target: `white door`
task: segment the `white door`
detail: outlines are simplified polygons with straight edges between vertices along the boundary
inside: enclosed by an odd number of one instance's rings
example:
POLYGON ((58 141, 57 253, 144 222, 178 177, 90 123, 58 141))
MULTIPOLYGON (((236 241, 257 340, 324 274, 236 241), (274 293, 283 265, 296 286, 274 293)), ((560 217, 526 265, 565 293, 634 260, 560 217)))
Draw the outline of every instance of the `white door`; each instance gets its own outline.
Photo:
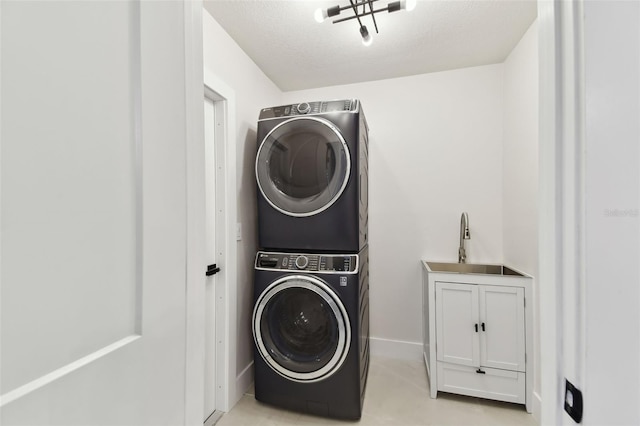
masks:
POLYGON ((48 2, 0 2, 2 49, 1 204, 2 289, 1 310, 1 424, 128 425, 177 425, 185 423, 186 214, 185 103, 185 6, 180 2, 138 2, 52 1, 48 2))
POLYGON ((471 366, 479 366, 479 335, 478 312, 478 290, 476 285, 436 282, 436 322, 437 360, 445 362, 471 366))
POLYGON ((215 152, 216 118, 214 102, 205 96, 204 101, 205 169, 206 205, 205 227, 206 231, 206 258, 208 265, 207 279, 205 287, 205 341, 204 414, 203 421, 209 418, 216 409, 216 320, 215 309, 216 299, 215 272, 218 267, 215 263, 216 255, 216 236, 215 232, 216 222, 216 169, 215 152))
POLYGON ((525 372, 525 348, 524 289, 516 287, 480 286, 479 291, 479 304, 481 329, 480 336, 480 366, 515 371, 525 372))

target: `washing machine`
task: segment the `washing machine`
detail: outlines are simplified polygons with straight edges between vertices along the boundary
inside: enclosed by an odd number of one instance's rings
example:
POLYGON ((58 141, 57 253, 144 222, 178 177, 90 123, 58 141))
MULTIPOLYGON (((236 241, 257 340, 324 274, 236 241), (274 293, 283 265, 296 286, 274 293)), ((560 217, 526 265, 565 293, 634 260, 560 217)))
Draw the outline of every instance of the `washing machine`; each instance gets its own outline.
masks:
POLYGON ((334 101, 307 102, 261 109, 257 129, 258 147, 255 168, 258 191, 258 227, 260 248, 268 250, 319 251, 338 253, 357 253, 368 243, 368 128, 360 101, 354 99, 334 101))
POLYGON ((305 254, 261 251, 256 256, 255 269, 254 307, 252 321, 254 342, 255 398, 259 401, 292 410, 327 417, 356 420, 361 417, 369 364, 369 312, 368 245, 357 254, 305 254))

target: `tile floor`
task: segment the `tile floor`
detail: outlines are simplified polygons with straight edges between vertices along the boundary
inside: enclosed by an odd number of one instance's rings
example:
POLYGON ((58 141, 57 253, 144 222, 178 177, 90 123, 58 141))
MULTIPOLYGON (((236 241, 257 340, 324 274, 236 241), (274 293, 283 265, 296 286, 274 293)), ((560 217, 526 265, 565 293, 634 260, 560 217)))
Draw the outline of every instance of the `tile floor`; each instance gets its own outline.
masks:
POLYGON ((332 420, 288 411, 266 405, 255 400, 252 388, 247 392, 234 408, 217 422, 216 426, 239 425, 265 426, 274 425, 338 425, 342 424, 385 425, 536 425, 534 418, 527 413, 523 405, 504 403, 468 397, 439 393, 436 400, 429 398, 428 385, 424 364, 417 361, 409 361, 381 358, 372 358, 364 403, 363 416, 359 422, 332 420))

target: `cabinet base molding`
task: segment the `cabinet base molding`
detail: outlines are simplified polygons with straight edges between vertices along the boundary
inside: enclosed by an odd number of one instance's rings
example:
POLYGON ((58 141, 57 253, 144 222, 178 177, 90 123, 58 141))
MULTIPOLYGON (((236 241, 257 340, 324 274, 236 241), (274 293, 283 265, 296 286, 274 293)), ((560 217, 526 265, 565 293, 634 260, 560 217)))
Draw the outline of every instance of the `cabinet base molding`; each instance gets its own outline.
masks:
POLYGON ((437 362, 437 390, 440 391, 521 404, 525 404, 525 391, 526 377, 525 373, 481 367, 481 368, 459 365, 441 362, 437 362))

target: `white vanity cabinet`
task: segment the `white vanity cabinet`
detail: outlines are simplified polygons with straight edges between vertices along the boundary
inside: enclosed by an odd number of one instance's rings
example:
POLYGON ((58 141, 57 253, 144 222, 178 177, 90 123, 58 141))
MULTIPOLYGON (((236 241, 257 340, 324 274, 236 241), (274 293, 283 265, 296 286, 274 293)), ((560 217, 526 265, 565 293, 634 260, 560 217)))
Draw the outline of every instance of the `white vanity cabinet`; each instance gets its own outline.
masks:
POLYGON ((430 382, 431 397, 435 398, 440 391, 525 404, 531 413, 532 372, 527 360, 527 349, 531 350, 531 313, 526 307, 526 300, 530 298, 532 278, 508 268, 507 275, 501 274, 463 273, 432 270, 427 262, 423 262, 424 271, 423 288, 423 316, 424 357, 430 382))

